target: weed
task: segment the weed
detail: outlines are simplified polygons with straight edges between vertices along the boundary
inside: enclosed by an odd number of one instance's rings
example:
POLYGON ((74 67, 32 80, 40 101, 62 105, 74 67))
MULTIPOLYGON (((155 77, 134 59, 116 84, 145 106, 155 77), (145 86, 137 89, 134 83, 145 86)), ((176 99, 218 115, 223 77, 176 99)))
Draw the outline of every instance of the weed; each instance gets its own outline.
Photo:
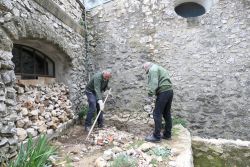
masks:
POLYGON ((184 128, 185 127, 187 126, 187 121, 182 118, 178 117, 174 117, 172 121, 173 123, 173 125, 181 124, 184 128))
POLYGON ((161 147, 157 147, 155 148, 154 148, 147 152, 149 153, 149 154, 157 156, 168 157, 170 154, 171 156, 171 149, 164 147, 165 148, 161 147))
POLYGON ((111 163, 111 167, 136 167, 138 164, 137 160, 134 158, 130 157, 126 155, 119 155, 119 156, 115 158, 113 162, 111 163))
MULTIPOLYGON (((182 118, 178 117, 173 117, 172 120, 172 124, 175 125, 181 124, 183 127, 187 127, 187 121, 182 118)), ((163 119, 162 124, 163 129, 165 126, 165 122, 163 119)))
POLYGON ((11 161, 9 167, 42 167, 46 165, 47 164, 49 164, 48 159, 50 156, 55 154, 56 152, 56 148, 50 145, 49 144, 47 139, 46 136, 42 135, 43 136, 40 136, 37 142, 34 142, 32 138, 30 137, 26 146, 25 146, 22 144, 17 156, 17 158, 13 161, 11 161))
POLYGON ((150 164, 154 165, 152 166, 157 166, 158 165, 158 161, 156 159, 152 159, 150 162, 150 164))
POLYGON ((84 105, 81 109, 81 110, 82 111, 78 112, 78 116, 80 120, 83 120, 84 118, 87 114, 88 110, 88 106, 84 105))
POLYGON ((79 25, 84 26, 85 24, 86 23, 82 20, 84 19, 80 19, 79 21, 79 25))

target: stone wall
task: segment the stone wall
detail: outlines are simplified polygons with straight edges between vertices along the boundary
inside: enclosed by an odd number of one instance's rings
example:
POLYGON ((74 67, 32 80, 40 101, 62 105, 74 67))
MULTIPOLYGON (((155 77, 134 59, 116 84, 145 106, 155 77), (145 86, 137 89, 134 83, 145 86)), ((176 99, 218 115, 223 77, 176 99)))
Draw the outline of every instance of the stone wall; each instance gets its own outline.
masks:
POLYGON ((6 0, 5 6, 9 5, 8 10, 3 15, 2 19, 1 30, 4 35, 2 39, 1 45, 6 45, 8 40, 9 45, 4 48, 8 47, 9 52, 12 50, 12 44, 14 43, 26 45, 36 49, 44 53, 54 61, 56 65, 56 76, 57 80, 64 83, 69 86, 70 92, 73 92, 71 98, 75 103, 79 103, 81 100, 78 95, 84 92, 78 90, 84 89, 85 77, 86 77, 85 64, 85 41, 84 37, 77 33, 70 27, 66 25, 33 1, 18 1, 10 3, 6 0))
POLYGON ((241 167, 245 167, 249 166, 250 162, 250 154, 249 156, 250 148, 250 142, 248 141, 235 140, 215 139, 206 139, 198 137, 194 137, 192 140, 192 146, 194 161, 194 166, 199 167, 207 166, 222 167, 234 166, 241 167))
POLYGON ((66 12, 65 13, 69 14, 71 17, 77 21, 80 21, 82 18, 82 14, 83 10, 77 0, 51 0, 54 2, 58 5, 59 5, 62 10, 66 12))
MULTIPOLYGON (((70 100, 74 103, 72 105, 74 111, 79 110, 82 105, 84 95, 82 94, 85 87, 85 79, 87 75, 87 71, 85 69, 85 40, 84 35, 76 32, 70 25, 77 25, 75 24, 67 24, 57 18, 57 16, 50 13, 42 7, 32 0, 15 0, 11 1, 7 0, 1 0, 0 4, 0 83, 0 153, 1 151, 0 162, 4 154, 5 158, 10 158, 16 155, 17 145, 18 139, 16 135, 16 129, 15 122, 18 118, 16 98, 14 87, 15 81, 14 65, 11 60, 13 56, 12 53, 13 44, 20 44, 29 46, 42 52, 52 59, 55 63, 56 80, 63 83, 69 87, 70 100)), ((73 18, 79 20, 80 15, 73 18)), ((70 17, 65 13, 62 15, 70 17)), ((57 6, 52 6, 56 9, 57 6)))
POLYGON ((172 110, 175 115, 186 118, 189 122, 188 126, 191 130, 191 134, 197 134, 208 137, 217 137, 249 140, 250 104, 248 99, 250 98, 249 68, 250 56, 250 29, 249 25, 250 21, 250 3, 246 0, 235 1, 227 0, 211 1, 216 3, 208 5, 211 9, 205 14, 196 18, 186 19, 179 16, 174 11, 176 1, 150 0, 115 0, 93 9, 89 12, 89 32, 88 36, 91 55, 97 64, 97 68, 113 67, 114 74, 111 83, 113 90, 113 99, 109 101, 112 110, 117 112, 126 111, 142 111, 145 103, 144 97, 146 97, 146 76, 143 72, 141 66, 144 61, 153 61, 163 66, 169 70, 174 87, 174 100, 172 110))

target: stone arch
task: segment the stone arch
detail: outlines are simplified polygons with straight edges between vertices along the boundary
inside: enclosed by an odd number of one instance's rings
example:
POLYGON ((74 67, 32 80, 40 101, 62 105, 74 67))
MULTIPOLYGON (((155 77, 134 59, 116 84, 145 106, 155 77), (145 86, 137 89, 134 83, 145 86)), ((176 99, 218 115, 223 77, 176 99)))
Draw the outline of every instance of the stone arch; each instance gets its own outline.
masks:
POLYGON ((13 18, 11 21, 4 23, 2 27, 5 32, 12 42, 14 44, 19 44, 28 46, 33 48, 43 53, 53 60, 56 64, 55 68, 56 74, 56 78, 59 82, 63 82, 67 84, 67 80, 65 78, 70 75, 69 72, 72 65, 72 59, 73 61, 71 50, 67 45, 67 41, 63 37, 59 35, 48 25, 46 23, 42 24, 36 20, 28 19, 17 18, 13 18))

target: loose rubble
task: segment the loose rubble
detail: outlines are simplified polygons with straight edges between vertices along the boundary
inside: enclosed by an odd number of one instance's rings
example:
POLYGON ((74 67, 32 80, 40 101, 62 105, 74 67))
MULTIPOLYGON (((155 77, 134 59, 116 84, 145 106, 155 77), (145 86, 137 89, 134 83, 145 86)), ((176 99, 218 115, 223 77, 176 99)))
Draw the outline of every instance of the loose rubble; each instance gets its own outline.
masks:
POLYGON ((17 119, 15 123, 17 128, 16 129, 17 134, 19 142, 24 141, 29 135, 35 137, 42 133, 49 134, 53 134, 53 132, 62 126, 70 120, 74 119, 75 117, 73 110, 71 108, 71 103, 69 99, 69 89, 63 84, 56 83, 46 86, 34 86, 16 85, 15 90, 16 88, 17 94, 17 109, 18 115, 17 119))
MULTIPOLYGON (((67 155, 72 161, 71 165, 75 167, 82 167, 80 166, 89 167, 110 167, 117 163, 121 163, 137 167, 176 167, 184 163, 179 157, 180 155, 182 159, 187 159, 190 161, 185 161, 185 167, 193 167, 192 161, 191 140, 190 133, 186 129, 181 126, 175 126, 174 129, 175 133, 172 140, 162 140, 161 143, 152 143, 144 141, 144 135, 133 134, 126 131, 119 130, 112 125, 103 129, 95 128, 89 139, 86 142, 87 133, 83 131, 83 126, 75 126, 69 130, 66 134, 60 137, 55 143, 60 149, 61 155, 67 155)), ((60 167, 64 166, 67 164, 59 165, 64 161, 63 156, 56 157, 54 163, 60 167)))

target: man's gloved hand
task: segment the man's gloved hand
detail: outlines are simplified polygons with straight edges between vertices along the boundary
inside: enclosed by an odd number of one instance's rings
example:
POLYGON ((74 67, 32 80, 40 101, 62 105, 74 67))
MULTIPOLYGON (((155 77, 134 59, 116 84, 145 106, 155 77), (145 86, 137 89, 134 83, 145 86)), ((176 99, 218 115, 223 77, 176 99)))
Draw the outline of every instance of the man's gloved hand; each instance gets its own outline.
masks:
POLYGON ((102 100, 98 100, 98 103, 101 111, 105 110, 104 109, 104 104, 102 100))

